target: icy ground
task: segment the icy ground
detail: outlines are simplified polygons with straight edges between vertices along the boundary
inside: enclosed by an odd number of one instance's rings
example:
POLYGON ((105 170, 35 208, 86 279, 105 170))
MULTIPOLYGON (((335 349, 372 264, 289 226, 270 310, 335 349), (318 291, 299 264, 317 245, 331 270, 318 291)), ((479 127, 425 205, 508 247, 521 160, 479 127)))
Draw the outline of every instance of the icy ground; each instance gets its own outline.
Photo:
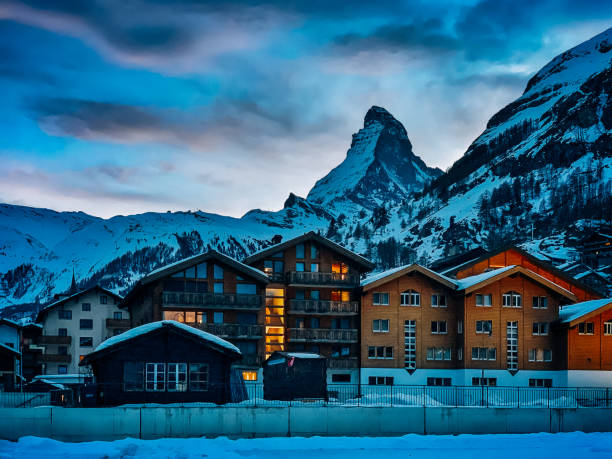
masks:
POLYGON ((409 435, 393 438, 359 438, 335 437, 247 439, 231 440, 226 438, 210 439, 172 439, 148 440, 127 439, 109 442, 67 443, 34 437, 25 437, 16 442, 0 441, 0 458, 60 458, 65 459, 88 458, 242 458, 262 458, 283 457, 316 459, 329 458, 339 459, 382 458, 386 459, 407 457, 420 458, 450 457, 454 459, 484 457, 499 459, 518 458, 558 459, 567 457, 594 458, 612 458, 612 433, 596 433, 588 434, 576 432, 559 434, 490 435, 430 436, 409 435))

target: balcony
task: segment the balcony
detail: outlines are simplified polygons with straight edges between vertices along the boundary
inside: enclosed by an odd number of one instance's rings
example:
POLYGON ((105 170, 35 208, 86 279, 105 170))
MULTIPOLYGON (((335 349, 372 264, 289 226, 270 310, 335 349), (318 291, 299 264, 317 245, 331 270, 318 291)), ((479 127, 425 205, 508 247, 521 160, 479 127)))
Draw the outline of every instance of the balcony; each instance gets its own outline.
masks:
POLYGON ((336 273, 324 272, 304 272, 292 271, 287 273, 287 280, 289 284, 300 285, 332 286, 345 287, 356 287, 359 285, 360 279, 358 275, 336 273))
POLYGON ((289 313, 294 314, 305 314, 328 315, 357 315, 359 311, 359 302, 342 302, 322 300, 304 300, 292 299, 290 302, 289 313))
POLYGON ((36 338, 36 343, 39 345, 53 345, 51 344, 67 345, 71 344, 72 338, 71 336, 44 335, 42 335, 36 338))
POLYGON ((130 320, 128 319, 117 319, 107 318, 106 321, 106 328, 119 329, 129 329, 130 327, 130 320))
POLYGON ((284 272, 266 272, 266 273, 270 279, 270 282, 275 283, 284 283, 285 279, 285 275, 284 272))
POLYGON ((354 329, 319 329, 297 328, 289 329, 289 338, 290 342, 315 342, 320 343, 324 342, 335 343, 358 343, 358 330, 354 329))
POLYGON ((239 365, 256 366, 260 366, 262 362, 262 359, 260 355, 254 354, 246 354, 248 355, 243 355, 242 359, 235 363, 239 365))
POLYGON ((51 362, 58 363, 71 363, 72 359, 70 354, 40 354, 37 359, 39 363, 47 363, 51 362))
POLYGON ((358 368, 358 357, 340 357, 336 358, 327 358, 327 368, 332 369, 353 369, 358 368))
POLYGON ((237 339, 259 339, 263 337, 263 328, 261 325, 218 323, 201 323, 197 324, 189 324, 195 327, 222 338, 237 339))
POLYGON ((162 304, 167 307, 174 306, 188 306, 200 308, 228 309, 247 310, 259 310, 262 304, 262 295, 236 294, 195 293, 183 292, 170 292, 164 291, 162 295, 162 304))

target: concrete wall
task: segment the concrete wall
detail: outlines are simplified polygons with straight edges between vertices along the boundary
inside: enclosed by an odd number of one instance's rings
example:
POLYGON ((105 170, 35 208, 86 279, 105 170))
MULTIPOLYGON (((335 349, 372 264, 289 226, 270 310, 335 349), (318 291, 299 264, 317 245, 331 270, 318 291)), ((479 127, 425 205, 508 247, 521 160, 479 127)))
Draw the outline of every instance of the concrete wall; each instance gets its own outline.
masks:
POLYGON ((169 437, 208 437, 227 436, 233 438, 284 436, 395 436, 411 433, 424 434, 464 434, 562 432, 576 431, 593 432, 612 431, 612 411, 608 409, 588 408, 575 409, 515 408, 434 408, 412 407, 159 407, 133 408, 72 408, 43 407, 39 408, 0 408, 0 438, 10 440, 29 435, 52 438, 63 441, 113 440, 128 437, 151 439, 169 437))

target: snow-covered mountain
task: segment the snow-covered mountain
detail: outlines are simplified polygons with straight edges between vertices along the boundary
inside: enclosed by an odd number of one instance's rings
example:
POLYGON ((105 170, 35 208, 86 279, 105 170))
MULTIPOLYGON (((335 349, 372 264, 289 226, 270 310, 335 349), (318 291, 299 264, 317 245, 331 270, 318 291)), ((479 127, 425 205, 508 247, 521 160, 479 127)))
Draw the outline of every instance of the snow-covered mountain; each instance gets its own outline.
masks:
POLYGON ((345 161, 316 183, 306 199, 291 194, 280 212, 252 210, 239 219, 200 212, 151 213, 102 219, 77 212, 71 213, 0 204, 0 307, 50 301, 52 294, 68 289, 73 271, 83 287, 97 282, 120 293, 125 292, 136 279, 158 266, 212 247, 238 258, 279 240, 313 229, 376 261, 381 268, 414 261, 426 263, 459 250, 482 246, 492 248, 511 241, 525 245, 530 251, 568 260, 577 258, 576 243, 587 228, 612 222, 612 28, 553 59, 529 81, 523 95, 493 116, 482 133, 446 174, 428 167, 413 151, 404 126, 383 108, 373 106, 366 114, 363 128, 354 137, 345 161))

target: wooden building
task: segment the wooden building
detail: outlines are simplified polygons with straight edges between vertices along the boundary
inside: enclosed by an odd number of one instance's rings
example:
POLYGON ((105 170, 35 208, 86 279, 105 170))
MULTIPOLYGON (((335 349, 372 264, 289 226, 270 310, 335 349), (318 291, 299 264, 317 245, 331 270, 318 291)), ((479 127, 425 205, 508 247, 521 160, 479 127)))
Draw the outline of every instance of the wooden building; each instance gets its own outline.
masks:
POLYGON ((370 271, 374 265, 363 257, 313 232, 303 235, 267 248, 246 258, 244 262, 266 273, 271 280, 266 290, 265 351, 267 358, 276 351, 309 352, 322 355, 327 358, 329 382, 358 383, 359 352, 360 298, 359 283, 363 274, 370 271))
POLYGON ((214 250, 191 257, 161 268, 140 279, 125 298, 120 307, 129 310, 132 327, 162 320, 174 320, 213 334, 229 341, 236 345, 242 352, 242 358, 237 365, 244 370, 245 379, 253 380, 258 378, 257 370, 263 361, 264 349, 264 292, 270 279, 262 272, 214 250))
POLYGON ((0 343, 0 392, 5 391, 16 391, 21 383, 20 366, 21 355, 18 350, 3 343, 0 343))
POLYGON ((28 323, 21 327, 22 377, 24 377, 24 381, 31 382, 35 376, 43 374, 42 355, 45 349, 44 345, 39 344, 43 329, 42 324, 32 323, 28 323))
POLYGON ((327 399, 326 368, 326 359, 318 354, 308 353, 296 353, 275 351, 264 363, 263 367, 264 383, 264 399, 269 400, 284 400, 327 399))
POLYGON ((97 400, 99 405, 111 406, 129 403, 168 403, 211 402, 219 404, 235 401, 242 401, 243 397, 236 398, 236 394, 243 395, 243 384, 241 379, 234 381, 232 377, 232 364, 241 359, 241 353, 236 346, 218 337, 193 327, 174 321, 165 320, 142 325, 105 341, 83 359, 80 365, 91 365, 97 386, 97 400))

